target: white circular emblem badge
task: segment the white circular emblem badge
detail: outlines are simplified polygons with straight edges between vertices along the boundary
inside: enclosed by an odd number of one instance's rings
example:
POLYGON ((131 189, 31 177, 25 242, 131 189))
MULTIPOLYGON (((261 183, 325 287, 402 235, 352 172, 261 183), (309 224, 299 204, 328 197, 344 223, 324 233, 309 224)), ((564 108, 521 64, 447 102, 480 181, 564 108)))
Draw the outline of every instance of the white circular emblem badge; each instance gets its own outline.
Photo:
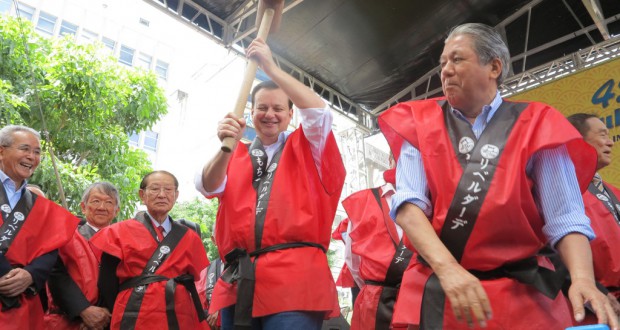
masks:
POLYGON ((270 173, 276 170, 277 167, 277 163, 272 163, 274 164, 271 164, 267 170, 270 173))
POLYGON ((163 254, 168 254, 170 252, 170 248, 168 246, 164 245, 160 247, 160 252, 163 254))
POLYGON ((610 200, 603 194, 597 194, 597 198, 602 201, 607 202, 610 200))
POLYGON ((25 217, 24 216, 21 212, 15 212, 14 217, 19 221, 23 221, 25 217))
POLYGON ((12 212, 11 211, 11 207, 7 204, 3 204, 0 208, 3 212, 8 213, 12 212))
POLYGON ((485 144, 481 149, 481 153, 484 158, 488 159, 492 159, 496 158, 499 154, 499 149, 497 146, 489 144, 485 144))
POLYGON ((264 153, 262 150, 258 149, 253 149, 251 152, 252 155, 256 157, 261 157, 265 154, 264 153))
POLYGON ((473 150, 474 146, 475 145, 474 140, 469 137, 462 137, 459 143, 459 152, 462 154, 466 154, 473 150))

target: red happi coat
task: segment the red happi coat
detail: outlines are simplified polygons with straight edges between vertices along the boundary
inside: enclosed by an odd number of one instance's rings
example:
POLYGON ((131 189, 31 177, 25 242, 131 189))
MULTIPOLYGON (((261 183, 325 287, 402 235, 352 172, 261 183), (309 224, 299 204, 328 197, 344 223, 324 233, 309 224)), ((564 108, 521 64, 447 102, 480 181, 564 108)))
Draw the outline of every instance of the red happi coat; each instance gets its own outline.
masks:
MULTIPOLYGON (((336 286, 344 288, 352 288, 356 286, 353 276, 351 272, 346 263, 344 263, 342 267, 338 277, 336 281, 336 286)), ((337 226, 332 233, 332 239, 343 241, 342 233, 347 231, 347 228, 349 223, 349 219, 345 218, 337 226)))
POLYGON ((336 281, 336 285, 341 287, 344 288, 354 288, 356 285, 352 274, 345 262, 342 267, 338 277, 336 281))
MULTIPOLYGON (((195 283, 200 300, 202 304, 202 307, 207 315, 208 317, 208 310, 210 303, 208 294, 212 293, 213 287, 220 275, 225 265, 219 258, 216 259, 211 261, 210 265, 206 268, 201 271, 199 279, 195 283), (211 285, 210 292, 207 291, 209 290, 207 287, 211 285)), ((211 330, 211 328, 207 321, 203 321, 205 322, 201 322, 204 330, 211 330)), ((221 314, 218 314, 216 326, 221 326, 221 314)))
MULTIPOLYGON (((147 263, 159 245, 156 240, 142 223, 134 219, 131 219, 114 224, 99 231, 90 241, 98 249, 120 259, 116 272, 120 283, 124 282, 129 279, 141 275, 147 263)), ((183 274, 189 274, 198 280, 201 270, 207 267, 209 263, 200 237, 192 230, 187 230, 176 247, 158 268, 154 274, 173 278, 183 274)), ((167 329, 167 323, 165 289, 166 281, 148 284, 141 306, 136 324, 136 329, 167 329)), ((174 299, 176 313, 180 329, 197 329, 203 327, 200 323, 190 295, 183 285, 177 285, 174 299)), ((119 292, 115 302, 110 329, 119 329, 126 305, 132 290, 128 289, 119 292)))
MULTIPOLYGON (((342 204, 346 211, 352 224, 352 228, 349 234, 352 240, 351 247, 353 253, 361 257, 359 268, 359 273, 362 280, 368 280, 376 282, 385 282, 387 272, 396 252, 393 240, 398 244, 399 240, 396 225, 393 220, 389 218, 389 208, 385 199, 381 198, 383 205, 383 211, 379 206, 373 193, 369 188, 355 193, 345 199, 342 204)), ((376 285, 364 285, 356 299, 351 322, 351 329, 375 329, 377 311, 383 287, 376 285)), ((404 235, 402 240, 407 241, 404 235)))
MULTIPOLYGON (((594 195, 590 191, 586 191, 583 196, 586 212, 591 221, 591 225, 596 235, 595 239, 591 241, 592 253, 596 280, 607 287, 620 288, 620 226, 614 217, 600 200, 594 195)), ((607 189, 610 194, 614 194, 616 198, 620 198, 620 190, 605 183, 607 189)))
MULTIPOLYGON (((10 246, 6 256, 11 265, 15 267, 28 265, 37 257, 50 252, 63 246, 71 239, 80 220, 75 216, 53 202, 43 197, 37 196, 33 206, 29 213, 21 229, 10 246)), ((21 306, 7 311, 0 311, 0 328, 4 330, 20 330, 29 329, 36 330, 45 329, 44 316, 39 296, 33 296, 22 294, 20 298, 21 306)))
MULTIPOLYGON (((468 240, 460 263, 466 269, 474 269, 483 271, 495 269, 505 264, 534 256, 547 241, 541 230, 545 222, 541 218, 532 194, 533 183, 525 171, 527 162, 536 151, 566 145, 575 167, 582 190, 586 188, 594 173, 596 161, 594 150, 585 143, 580 135, 558 111, 546 105, 533 102, 521 113, 510 134, 472 233, 468 240)), ((447 213, 463 171, 458 161, 445 125, 443 111, 437 103, 438 99, 400 103, 379 117, 380 128, 386 137, 395 156, 399 157, 401 144, 405 139, 420 151, 425 169, 433 208, 432 224, 439 237, 447 213)), ((494 316, 488 323, 489 329, 561 329, 571 325, 571 314, 561 293, 552 301, 532 287, 522 284, 511 278, 500 278, 481 282, 490 300, 494 316)), ((394 324, 419 324, 424 285, 433 271, 413 259, 403 277, 399 299, 396 304, 393 320, 394 324)), ((444 308, 444 329, 468 329, 466 322, 457 322, 447 298, 444 308)), ((540 259, 539 264, 552 268, 548 261, 540 259)))
MULTIPOLYGON (((590 242, 592 253, 594 272, 596 281, 607 287, 613 288, 610 292, 614 294, 617 298, 620 294, 618 290, 620 286, 620 257, 617 255, 620 248, 620 227, 615 218, 598 198, 588 190, 583 195, 586 214, 590 219, 592 228, 596 235, 596 238, 590 242)), ((584 321, 577 323, 575 320, 574 325, 597 324, 598 322, 596 315, 587 312, 584 321)), ((608 194, 614 194, 616 198, 620 197, 620 191, 612 186, 605 184, 608 194)))
MULTIPOLYGON (((207 279, 207 267, 201 271, 198 279, 195 283, 196 288, 199 295, 203 310, 208 310, 209 303, 207 299, 206 289, 207 279)), ((201 329, 206 330, 210 330, 210 327, 206 321, 201 322, 201 329)))
MULTIPOLYGON (((266 212, 261 247, 267 247, 275 244, 295 242, 314 242, 328 248, 330 241, 330 233, 345 176, 345 170, 333 134, 329 135, 321 159, 321 172, 319 176, 311 151, 309 142, 301 129, 296 129, 287 139, 276 171, 266 212)), ((302 247, 271 252, 259 256, 255 262, 255 287, 252 316, 257 317, 287 311, 326 311, 327 315, 334 317, 340 315, 336 287, 323 251, 314 247, 302 247)), ((256 250, 255 235, 256 192, 252 186, 253 170, 248 148, 242 144, 238 144, 229 164, 226 187, 220 199, 216 225, 216 239, 222 259, 229 252, 236 248, 242 248, 250 252, 256 250)), ((219 280, 214 290, 211 312, 236 303, 236 285, 219 280)))
MULTIPOLYGON (((78 228, 70 241, 64 246, 59 249, 59 256, 66 268, 69 275, 74 281, 91 305, 95 305, 99 297, 99 291, 97 285, 99 274, 99 267, 101 255, 101 251, 90 244, 88 240, 79 232, 78 228)), ((53 330, 70 329, 80 330, 81 321, 70 321, 65 315, 56 313, 49 313, 45 315, 45 321, 47 329, 53 330)), ((50 311, 59 309, 54 302, 52 295, 48 293, 48 302, 50 311)), ((88 226, 86 223, 81 226, 88 226)))

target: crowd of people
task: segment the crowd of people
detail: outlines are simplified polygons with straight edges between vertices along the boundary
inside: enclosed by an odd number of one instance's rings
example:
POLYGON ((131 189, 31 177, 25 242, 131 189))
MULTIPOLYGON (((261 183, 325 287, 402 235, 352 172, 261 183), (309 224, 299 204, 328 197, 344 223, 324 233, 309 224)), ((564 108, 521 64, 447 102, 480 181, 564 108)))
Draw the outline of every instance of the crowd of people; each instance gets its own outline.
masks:
MULTIPOLYGON (((391 168, 384 172, 384 185, 354 193, 341 201, 348 216, 332 234, 345 242, 346 262, 337 284, 360 290, 354 301, 351 329, 562 329, 575 325, 602 323, 618 330, 620 283, 620 260, 615 253, 620 246, 620 191, 605 182, 597 171, 611 164, 612 141, 606 126, 595 114, 576 114, 567 119, 551 106, 536 102, 512 102, 501 98, 497 88, 507 76, 510 58, 507 46, 495 29, 482 24, 466 24, 455 27, 448 35, 440 59, 444 97, 400 103, 382 114, 377 120, 394 156, 391 168)), ((197 225, 168 216, 178 197, 179 184, 174 174, 161 170, 145 175, 137 191, 146 209, 130 219, 113 223, 122 205, 117 188, 107 182, 95 182, 85 190, 81 203, 83 221, 49 200, 27 182, 41 161, 40 135, 30 128, 13 124, 0 129, 0 304, 1 329, 322 329, 325 320, 341 316, 335 284, 326 259, 333 224, 346 173, 332 130, 333 116, 327 104, 315 93, 277 66, 265 41, 256 38, 246 52, 272 80, 258 84, 251 93, 251 117, 257 136, 250 144, 241 142, 247 121, 231 113, 218 123, 217 137, 236 139, 232 152, 219 151, 196 173, 195 188, 208 198, 218 198, 219 207, 212 238, 221 257, 209 263, 197 225), (287 131, 296 105, 301 127, 287 131)))

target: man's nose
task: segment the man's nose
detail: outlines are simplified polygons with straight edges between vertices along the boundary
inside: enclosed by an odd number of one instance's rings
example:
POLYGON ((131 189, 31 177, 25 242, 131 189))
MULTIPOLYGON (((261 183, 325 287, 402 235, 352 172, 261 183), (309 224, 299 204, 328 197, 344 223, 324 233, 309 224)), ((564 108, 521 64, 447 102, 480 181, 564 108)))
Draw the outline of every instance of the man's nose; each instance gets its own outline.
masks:
POLYGON ((441 69, 441 76, 448 76, 452 75, 454 71, 453 70, 453 65, 449 62, 448 61, 441 69))

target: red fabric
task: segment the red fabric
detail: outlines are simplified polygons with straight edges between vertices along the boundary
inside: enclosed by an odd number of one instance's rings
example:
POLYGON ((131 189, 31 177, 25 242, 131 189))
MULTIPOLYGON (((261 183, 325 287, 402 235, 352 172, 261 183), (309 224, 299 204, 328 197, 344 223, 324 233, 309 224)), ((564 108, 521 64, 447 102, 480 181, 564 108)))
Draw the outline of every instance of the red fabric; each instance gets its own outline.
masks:
POLYGON ((341 221, 333 231, 331 235, 332 239, 343 241, 343 237, 342 234, 343 233, 347 232, 348 228, 349 220, 350 219, 346 218, 341 221))
MULTIPOLYGON (((78 218, 53 202, 38 196, 20 231, 12 243, 6 255, 7 260, 14 266, 22 266, 30 264, 35 258, 59 248, 70 240, 79 222, 78 218)), ((28 329, 37 330, 44 329, 43 312, 39 296, 29 296, 22 294, 20 299, 22 307, 0 312, 0 328, 8 330, 18 330, 28 329)))
MULTIPOLYGON (((364 280, 370 280, 378 282, 383 282, 396 251, 393 241, 399 242, 396 226, 392 219, 385 219, 390 208, 382 197, 383 211, 379 206, 372 190, 366 189, 355 193, 345 199, 342 204, 346 211, 352 224, 352 228, 349 234, 352 240, 351 248, 353 253, 361 257, 359 269, 360 277, 364 280)), ((382 290, 382 286, 370 285, 363 285, 355 302, 351 324, 351 329, 374 329, 378 304, 382 290)))
MULTIPOLYGON (((207 311, 209 307, 209 303, 207 299, 207 293, 206 289, 208 281, 207 275, 208 271, 208 267, 200 271, 200 277, 195 283, 196 288, 201 301, 203 310, 207 311)), ((212 330, 206 320, 201 322, 201 329, 206 330, 212 330)), ((221 315, 218 314, 216 325, 221 327, 221 315)))
POLYGON ((390 169, 389 169, 383 172, 383 176, 384 180, 386 183, 390 183, 394 185, 396 184, 396 169, 394 168, 390 169))
POLYGON ((336 286, 338 286, 344 288, 351 288, 356 287, 356 284, 352 274, 345 262, 342 267, 338 277, 336 281, 336 286))
POLYGON ((156 229, 157 238, 158 242, 161 242, 164 238, 164 230, 163 226, 159 225, 161 226, 157 226, 156 229))
MULTIPOLYGON (((97 284, 99 273, 99 267, 101 255, 101 251, 91 246, 86 238, 85 238, 76 230, 71 240, 64 246, 59 249, 59 256, 67 269, 68 273, 75 282, 91 305, 95 305, 98 299, 99 295, 97 284)), ((60 314, 55 314, 47 313, 44 319, 48 329, 72 329, 79 330, 81 321, 71 321, 66 317, 60 314)), ((54 310, 58 309, 48 289, 47 293, 48 297, 49 310, 54 310)), ((81 226, 88 226, 86 223, 81 226)))
MULTIPOLYGON (((620 287, 620 226, 614 217, 597 197, 587 190, 583 195, 586 212, 591 221, 591 225, 596 235, 595 239, 591 241, 592 253, 596 280, 607 287, 620 287)), ((614 194, 616 198, 620 198, 620 190, 606 183, 609 192, 614 194)))
MULTIPOLYGON (((542 231, 543 221, 540 217, 531 192, 533 184, 525 174, 526 163, 536 151, 565 144, 575 164, 578 179, 584 190, 593 176, 596 164, 596 154, 560 113, 548 106, 540 103, 530 103, 520 116, 512 130, 476 223, 476 227, 467 243, 461 263, 467 269, 490 270, 509 262, 523 259, 536 254, 546 241, 542 231)), ((441 108, 437 105, 436 99, 398 104, 380 116, 379 124, 397 158, 404 138, 420 150, 425 168, 434 212, 432 220, 433 227, 439 235, 462 172, 446 129, 441 108)), ((494 314, 489 327, 552 329, 569 326, 571 318, 561 293, 553 302, 534 289, 507 278, 481 282, 490 299, 494 314)), ((400 295, 395 308, 394 322, 398 324, 418 324, 423 287, 432 270, 412 261, 404 276, 400 295)), ((448 302, 445 307, 444 328, 452 329, 467 328, 466 323, 456 323, 448 302)), ((544 259, 541 263, 548 264, 544 259)))
POLYGON ((50 330, 80 330, 80 326, 81 322, 77 321, 72 322, 68 320, 68 318, 62 315, 58 314, 53 314, 47 313, 44 315, 45 329, 50 330))
MULTIPOLYGON (((308 143, 302 129, 298 129, 288 137, 276 172, 266 213, 261 247, 282 243, 306 241, 321 244, 327 249, 329 245, 331 228, 345 176, 344 166, 332 132, 328 137, 322 156, 320 177, 308 143)), ((256 283, 253 304, 253 316, 258 317, 279 312, 295 310, 308 311, 325 311, 332 317, 340 314, 335 284, 324 252, 313 247, 274 251, 260 256, 256 263, 256 283)), ((229 164, 226 188, 220 199, 216 225, 216 240, 221 256, 238 247, 252 251, 256 249, 254 233, 255 223, 256 193, 252 186, 252 166, 247 147, 241 143, 236 149, 229 164)), ((236 302, 236 285, 231 286, 220 280, 214 290, 211 310, 218 310, 236 302)))
POLYGON ((200 298, 201 303, 204 310, 207 310, 209 306, 209 301, 208 303, 207 296, 206 287, 208 282, 207 275, 208 267, 205 267, 200 273, 199 277, 197 281, 195 281, 195 285, 200 298))
MULTIPOLYGON (((336 286, 344 288, 351 288, 357 286, 354 280, 350 270, 345 263, 342 267, 338 277, 336 281, 336 286)), ((349 224, 349 219, 345 218, 335 228, 332 233, 332 239, 343 241, 343 237, 342 234, 346 232, 349 224)))
MULTIPOLYGON (((117 268, 116 274, 121 284, 130 278, 141 275, 146 264, 157 247, 158 243, 145 226, 134 218, 114 224, 99 231, 91 240, 91 244, 102 251, 114 256, 121 260, 117 268)), ((209 263, 202 242, 197 233, 192 230, 187 230, 177 246, 160 266, 155 273, 171 278, 184 274, 189 274, 198 279, 202 270, 207 267, 209 263)), ((165 281, 148 284, 136 324, 136 329, 166 329, 165 281)), ((201 327, 189 293, 183 286, 178 285, 175 294, 175 310, 179 323, 180 329, 195 329, 201 327)), ((119 329, 127 301, 132 290, 124 290, 118 294, 115 304, 110 329, 119 329)))

